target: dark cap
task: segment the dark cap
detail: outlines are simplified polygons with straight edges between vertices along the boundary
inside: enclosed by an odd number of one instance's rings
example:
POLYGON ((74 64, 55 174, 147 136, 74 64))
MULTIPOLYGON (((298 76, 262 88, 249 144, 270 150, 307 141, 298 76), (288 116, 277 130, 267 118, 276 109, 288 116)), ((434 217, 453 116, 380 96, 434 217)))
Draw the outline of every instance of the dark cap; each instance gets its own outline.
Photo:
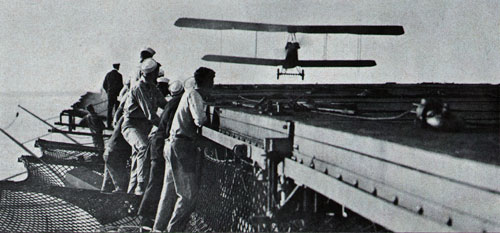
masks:
POLYGON ((156 51, 149 47, 143 49, 142 48, 141 53, 144 52, 146 52, 150 54, 151 54, 151 56, 155 55, 156 53, 156 51))

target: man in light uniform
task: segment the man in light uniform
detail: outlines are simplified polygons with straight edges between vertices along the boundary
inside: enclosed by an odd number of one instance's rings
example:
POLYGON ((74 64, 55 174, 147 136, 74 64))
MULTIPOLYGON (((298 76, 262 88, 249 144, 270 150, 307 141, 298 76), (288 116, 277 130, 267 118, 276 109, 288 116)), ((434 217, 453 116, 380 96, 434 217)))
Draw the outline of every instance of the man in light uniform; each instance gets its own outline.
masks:
POLYGON ((181 99, 173 120, 170 132, 170 136, 166 141, 164 155, 166 161, 165 176, 163 188, 154 226, 154 230, 161 231, 177 232, 184 231, 184 228, 194 207, 196 195, 198 191, 198 187, 197 172, 198 174, 197 163, 200 158, 196 148, 196 138, 199 137, 197 131, 204 124, 207 119, 205 110, 206 106, 202 96, 205 91, 213 87, 215 75, 214 71, 208 68, 201 67, 195 72, 194 76, 196 83, 195 87, 186 90, 181 99))
POLYGON ((139 68, 135 71, 133 73, 127 80, 126 78, 125 84, 122 89, 121 89, 117 98, 120 103, 116 112, 114 116, 113 123, 115 127, 117 123, 118 123, 123 113, 123 105, 128 95, 128 93, 131 88, 131 86, 135 86, 139 81, 141 77, 141 66, 143 62, 144 61, 149 58, 153 58, 153 56, 157 53, 152 48, 148 47, 146 48, 141 50, 140 55, 140 63, 139 68))
POLYGON ((127 193, 133 193, 137 195, 143 195, 148 177, 148 172, 149 168, 146 153, 148 141, 148 135, 153 125, 158 125, 160 119, 156 113, 158 107, 163 108, 167 103, 164 97, 158 89, 155 84, 158 74, 160 65, 153 58, 146 58, 141 64, 141 78, 137 84, 132 86, 125 101, 123 109, 123 122, 121 126, 121 132, 124 138, 132 148, 132 158, 130 178, 127 193))
POLYGON ((160 117, 160 122, 158 127, 155 132, 151 132, 150 141, 150 146, 149 150, 151 162, 150 174, 148 184, 141 203, 138 213, 141 217, 141 226, 148 227, 144 229, 150 230, 153 226, 163 185, 166 161, 165 161, 163 153, 164 149, 165 141, 170 135, 170 130, 172 122, 184 90, 182 83, 180 80, 175 80, 170 83, 169 88, 170 98, 165 108, 160 117))

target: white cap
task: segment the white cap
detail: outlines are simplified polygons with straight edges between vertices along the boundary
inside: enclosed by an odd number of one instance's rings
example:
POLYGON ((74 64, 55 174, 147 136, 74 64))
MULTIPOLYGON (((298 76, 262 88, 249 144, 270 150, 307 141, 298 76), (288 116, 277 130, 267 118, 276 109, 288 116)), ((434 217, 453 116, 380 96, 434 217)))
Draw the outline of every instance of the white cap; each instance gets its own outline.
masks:
POLYGON ((183 87, 182 82, 178 80, 173 80, 175 81, 170 82, 169 87, 170 88, 168 88, 171 94, 171 95, 175 95, 179 94, 183 91, 183 87))
POLYGON ((160 77, 162 78, 158 78, 157 81, 159 83, 169 83, 170 79, 166 77, 160 77))
POLYGON ((158 67, 158 64, 154 59, 150 58, 146 58, 141 64, 141 70, 144 74, 148 74, 152 72, 158 67))
POLYGON ((189 77, 188 79, 184 80, 184 87, 186 90, 195 88, 196 83, 194 77, 189 77))

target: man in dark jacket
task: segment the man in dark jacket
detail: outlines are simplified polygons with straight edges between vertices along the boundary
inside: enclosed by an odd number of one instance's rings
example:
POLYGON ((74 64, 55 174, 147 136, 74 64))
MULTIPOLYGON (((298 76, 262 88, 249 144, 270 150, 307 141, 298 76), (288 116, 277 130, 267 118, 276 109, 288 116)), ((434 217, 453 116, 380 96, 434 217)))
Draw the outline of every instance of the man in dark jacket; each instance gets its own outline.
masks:
POLYGON ((165 169, 165 160, 163 156, 163 151, 165 143, 165 139, 169 137, 171 124, 183 93, 183 86, 181 81, 175 80, 169 84, 168 90, 172 98, 167 104, 161 116, 159 125, 150 140, 150 146, 149 150, 151 157, 151 164, 149 180, 138 212, 138 215, 142 216, 141 225, 147 227, 152 228, 159 202, 162 189, 165 169))
POLYGON ((123 87, 122 75, 118 71, 120 66, 119 62, 112 65, 114 69, 106 74, 103 84, 103 87, 107 94, 108 99, 107 118, 107 124, 108 128, 112 128, 113 110, 117 109, 119 105, 117 98, 120 92, 123 87))

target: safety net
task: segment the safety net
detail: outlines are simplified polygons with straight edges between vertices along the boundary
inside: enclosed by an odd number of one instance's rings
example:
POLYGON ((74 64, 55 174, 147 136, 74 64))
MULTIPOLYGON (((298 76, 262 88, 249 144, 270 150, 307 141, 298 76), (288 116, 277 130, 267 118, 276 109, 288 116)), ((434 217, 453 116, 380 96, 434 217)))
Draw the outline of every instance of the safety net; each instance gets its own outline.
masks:
MULTIPOLYGON (((97 152, 78 145, 62 144, 58 142, 40 141, 36 143, 42 149, 42 157, 22 156, 19 160, 24 163, 28 171, 28 178, 21 182, 0 182, 0 231, 43 232, 140 231, 140 219, 134 215, 130 207, 139 202, 136 196, 125 194, 110 194, 102 193, 94 187, 100 187, 100 183, 91 182, 97 180, 102 181, 102 161, 87 159, 95 156, 97 152), (87 184, 89 188, 76 188, 71 179, 87 184)), ((220 147, 216 147, 204 153, 200 177, 200 187, 195 211, 192 214, 185 231, 192 232, 216 232, 295 231, 376 231, 382 229, 368 221, 356 216, 340 221, 336 218, 323 215, 311 215, 307 217, 290 214, 280 218, 266 218, 267 182, 262 170, 249 161, 235 158, 231 151, 220 147)), ((297 213, 292 209, 291 213, 297 213)))

